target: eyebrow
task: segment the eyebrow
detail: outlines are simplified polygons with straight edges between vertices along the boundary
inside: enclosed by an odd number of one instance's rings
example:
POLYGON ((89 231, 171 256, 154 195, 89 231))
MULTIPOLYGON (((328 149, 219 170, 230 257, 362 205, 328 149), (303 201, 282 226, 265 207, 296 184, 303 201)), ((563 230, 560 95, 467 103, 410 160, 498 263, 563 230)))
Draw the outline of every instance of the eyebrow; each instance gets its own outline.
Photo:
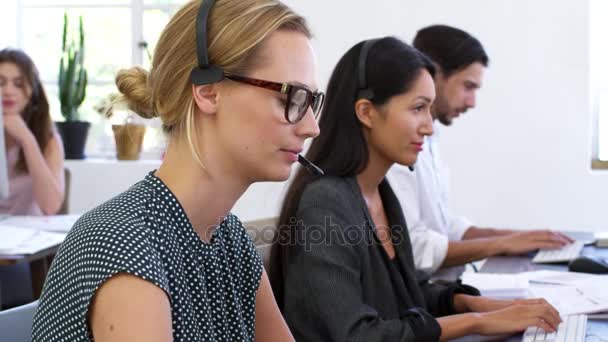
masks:
POLYGON ((423 100, 428 103, 432 102, 433 101, 429 98, 425 96, 419 96, 417 97, 413 100, 417 100, 419 99, 423 100))

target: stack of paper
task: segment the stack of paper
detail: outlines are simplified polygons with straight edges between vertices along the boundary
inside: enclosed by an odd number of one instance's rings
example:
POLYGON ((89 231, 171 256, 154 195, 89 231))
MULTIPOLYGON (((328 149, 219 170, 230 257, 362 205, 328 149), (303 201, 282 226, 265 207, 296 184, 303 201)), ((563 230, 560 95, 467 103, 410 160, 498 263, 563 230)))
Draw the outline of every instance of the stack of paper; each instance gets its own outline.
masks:
POLYGON ((530 291, 533 296, 544 298, 557 308, 562 316, 577 314, 592 314, 608 312, 608 294, 605 290, 608 279, 608 275, 597 275, 580 273, 568 272, 539 271, 526 275, 529 277, 531 286, 530 291))
POLYGON ((477 288, 481 293, 484 296, 501 299, 509 299, 524 298, 529 295, 529 288, 528 279, 522 274, 509 274, 481 273, 467 272, 462 275, 462 281, 463 283, 477 288))
POLYGON ((40 251, 57 245, 63 242, 63 241, 67 233, 62 233, 50 232, 26 228, 10 226, 2 223, 0 227, 0 254, 5 255, 22 255, 33 254, 40 251))
POLYGON ((9 216, 1 220, 0 224, 9 226, 27 228, 35 230, 40 230, 54 232, 68 232, 72 227, 80 215, 56 215, 52 216, 9 216))

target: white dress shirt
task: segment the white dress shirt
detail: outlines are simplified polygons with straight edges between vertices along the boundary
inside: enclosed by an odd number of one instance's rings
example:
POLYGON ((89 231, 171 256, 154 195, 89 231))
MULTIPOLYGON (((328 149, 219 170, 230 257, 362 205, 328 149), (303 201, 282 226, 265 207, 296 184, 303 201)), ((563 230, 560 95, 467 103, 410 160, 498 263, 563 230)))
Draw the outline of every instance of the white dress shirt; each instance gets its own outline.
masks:
POLYGON ((419 155, 413 173, 407 167, 395 164, 388 172, 387 178, 401 204, 412 243, 415 264, 417 269, 433 273, 439 269, 447 254, 448 240, 460 240, 472 223, 467 218, 454 216, 450 212, 448 206, 448 194, 449 190, 447 165, 442 162, 437 141, 439 133, 439 124, 434 123, 434 135, 426 137, 423 148, 419 155))

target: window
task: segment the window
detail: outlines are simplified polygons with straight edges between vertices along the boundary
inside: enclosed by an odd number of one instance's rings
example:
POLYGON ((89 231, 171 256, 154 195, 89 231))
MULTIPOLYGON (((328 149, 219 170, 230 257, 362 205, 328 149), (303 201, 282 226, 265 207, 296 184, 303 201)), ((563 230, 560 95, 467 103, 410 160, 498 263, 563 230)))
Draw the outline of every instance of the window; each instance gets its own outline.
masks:
POLYGON ((605 17, 608 12, 608 3, 604 0, 592 0, 590 3, 590 75, 593 113, 594 113, 593 124, 594 129, 593 136, 594 145, 593 150, 594 168, 608 168, 608 41, 605 40, 608 33, 608 22, 605 17))
MULTIPOLYGON (((151 53, 162 30, 172 15, 186 0, 20 0, 18 4, 18 45, 32 57, 39 69, 49 97, 53 119, 58 121, 62 120, 58 98, 57 74, 60 58, 63 21, 63 13, 67 11, 71 25, 76 29, 79 15, 83 17, 86 50, 85 61, 89 76, 86 99, 80 109, 81 119, 92 123, 87 144, 87 156, 113 156, 115 152, 111 123, 116 123, 126 120, 126 115, 117 115, 110 120, 104 118, 92 108, 110 93, 117 91, 114 85, 114 75, 119 69, 137 65, 149 68, 148 50, 151 53)), ((163 147, 162 133, 160 131, 160 121, 156 120, 147 120, 148 129, 144 141, 144 157, 158 158, 163 147)))

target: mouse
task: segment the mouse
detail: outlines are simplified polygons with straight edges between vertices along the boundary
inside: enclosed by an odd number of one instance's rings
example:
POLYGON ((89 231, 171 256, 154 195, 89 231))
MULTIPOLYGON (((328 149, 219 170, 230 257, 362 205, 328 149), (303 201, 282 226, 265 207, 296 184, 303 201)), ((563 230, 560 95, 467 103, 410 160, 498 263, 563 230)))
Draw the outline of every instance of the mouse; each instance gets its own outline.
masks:
POLYGON ((608 262, 605 260, 597 257, 587 256, 580 256, 571 261, 568 266, 569 271, 573 272, 577 272, 599 274, 603 274, 608 273, 608 262))

